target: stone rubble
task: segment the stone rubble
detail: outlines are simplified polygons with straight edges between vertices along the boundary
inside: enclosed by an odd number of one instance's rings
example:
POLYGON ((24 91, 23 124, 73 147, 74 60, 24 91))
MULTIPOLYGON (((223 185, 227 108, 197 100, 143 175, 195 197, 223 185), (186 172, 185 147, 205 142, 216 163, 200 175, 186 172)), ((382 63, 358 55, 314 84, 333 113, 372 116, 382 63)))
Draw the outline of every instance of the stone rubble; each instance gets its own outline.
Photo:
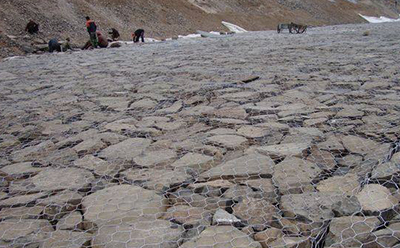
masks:
POLYGON ((192 39, 65 54, 50 54, 9 59, 0 63, 0 247, 187 248, 234 248, 323 247, 359 247, 370 248, 399 246, 400 154, 399 147, 400 105, 398 79, 398 34, 399 23, 311 28, 303 35, 278 35, 274 32, 255 32, 212 39, 192 39), (361 35, 366 27, 372 31, 368 38, 361 35))

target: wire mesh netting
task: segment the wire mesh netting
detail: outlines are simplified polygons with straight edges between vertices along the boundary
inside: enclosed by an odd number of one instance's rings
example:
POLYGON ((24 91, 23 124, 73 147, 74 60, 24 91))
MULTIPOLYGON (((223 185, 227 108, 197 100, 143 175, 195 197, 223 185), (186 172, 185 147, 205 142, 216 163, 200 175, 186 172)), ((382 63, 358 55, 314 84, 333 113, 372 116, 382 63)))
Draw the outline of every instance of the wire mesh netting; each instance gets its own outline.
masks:
POLYGON ((398 35, 390 31, 399 23, 387 26, 370 26, 371 37, 363 37, 364 26, 328 27, 310 30, 306 35, 278 35, 271 32, 246 34, 216 39, 184 40, 107 50, 17 58, 0 63, 0 104, 1 108, 0 163, 0 247, 184 248, 336 247, 347 248, 400 247, 399 183, 400 157, 398 142, 400 115, 398 60, 398 35))

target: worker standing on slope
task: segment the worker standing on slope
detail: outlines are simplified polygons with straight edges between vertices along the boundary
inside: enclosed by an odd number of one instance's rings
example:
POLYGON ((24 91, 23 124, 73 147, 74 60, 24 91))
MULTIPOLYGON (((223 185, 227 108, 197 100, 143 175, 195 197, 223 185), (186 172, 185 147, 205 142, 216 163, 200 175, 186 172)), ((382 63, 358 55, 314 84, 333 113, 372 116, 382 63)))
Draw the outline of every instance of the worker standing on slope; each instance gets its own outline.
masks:
POLYGON ((97 27, 94 21, 89 18, 91 17, 87 16, 86 19, 86 24, 87 30, 90 36, 90 41, 92 45, 93 48, 97 48, 98 44, 98 39, 96 31, 97 31, 97 27))
POLYGON ((139 41, 140 38, 142 42, 146 42, 144 40, 144 31, 143 29, 139 29, 135 31, 132 35, 132 39, 134 43, 140 42, 139 41))

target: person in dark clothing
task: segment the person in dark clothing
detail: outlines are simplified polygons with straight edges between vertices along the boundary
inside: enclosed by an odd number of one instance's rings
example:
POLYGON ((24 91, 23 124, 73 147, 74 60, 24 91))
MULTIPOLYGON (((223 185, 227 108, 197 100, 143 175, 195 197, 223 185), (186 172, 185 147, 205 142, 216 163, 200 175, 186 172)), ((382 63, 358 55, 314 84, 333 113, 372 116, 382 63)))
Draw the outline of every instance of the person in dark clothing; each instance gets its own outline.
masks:
POLYGON ((86 18, 86 24, 87 30, 90 36, 90 40, 94 48, 97 48, 98 44, 98 40, 97 33, 96 34, 97 28, 96 24, 93 20, 92 21, 88 15, 86 18))
POLYGON ((103 36, 101 33, 102 32, 97 32, 98 42, 99 47, 102 48, 107 48, 108 46, 108 40, 104 37, 103 36))
POLYGON ((51 53, 53 53, 55 51, 61 52, 61 45, 58 41, 58 40, 54 38, 50 40, 48 44, 50 54, 51 53))
POLYGON ((143 29, 139 29, 135 31, 132 35, 133 42, 135 43, 139 42, 140 38, 142 42, 146 42, 144 40, 144 31, 143 29))
POLYGON ((39 31, 39 24, 38 24, 32 20, 30 20, 26 26, 25 31, 26 31, 31 34, 37 34, 39 31))
POLYGON ((112 37, 113 42, 114 41, 117 41, 119 39, 120 35, 118 31, 115 29, 113 27, 109 33, 112 37))

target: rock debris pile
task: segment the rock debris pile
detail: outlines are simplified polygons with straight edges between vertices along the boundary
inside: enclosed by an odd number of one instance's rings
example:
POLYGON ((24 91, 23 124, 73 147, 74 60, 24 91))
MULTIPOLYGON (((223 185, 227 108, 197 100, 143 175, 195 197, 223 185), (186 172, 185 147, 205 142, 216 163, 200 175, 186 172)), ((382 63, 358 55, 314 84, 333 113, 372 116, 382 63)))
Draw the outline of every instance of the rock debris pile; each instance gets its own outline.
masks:
POLYGON ((398 148, 400 115, 398 60, 399 41, 398 23, 377 25, 352 25, 311 29, 303 36, 278 35, 273 32, 256 32, 215 39, 185 40, 108 50, 14 58, 0 63, 0 219, 0 247, 184 248, 205 247, 244 248, 291 247, 398 247, 400 236, 399 193, 400 153, 398 148), (366 28, 372 31, 370 37, 361 36, 366 28))

